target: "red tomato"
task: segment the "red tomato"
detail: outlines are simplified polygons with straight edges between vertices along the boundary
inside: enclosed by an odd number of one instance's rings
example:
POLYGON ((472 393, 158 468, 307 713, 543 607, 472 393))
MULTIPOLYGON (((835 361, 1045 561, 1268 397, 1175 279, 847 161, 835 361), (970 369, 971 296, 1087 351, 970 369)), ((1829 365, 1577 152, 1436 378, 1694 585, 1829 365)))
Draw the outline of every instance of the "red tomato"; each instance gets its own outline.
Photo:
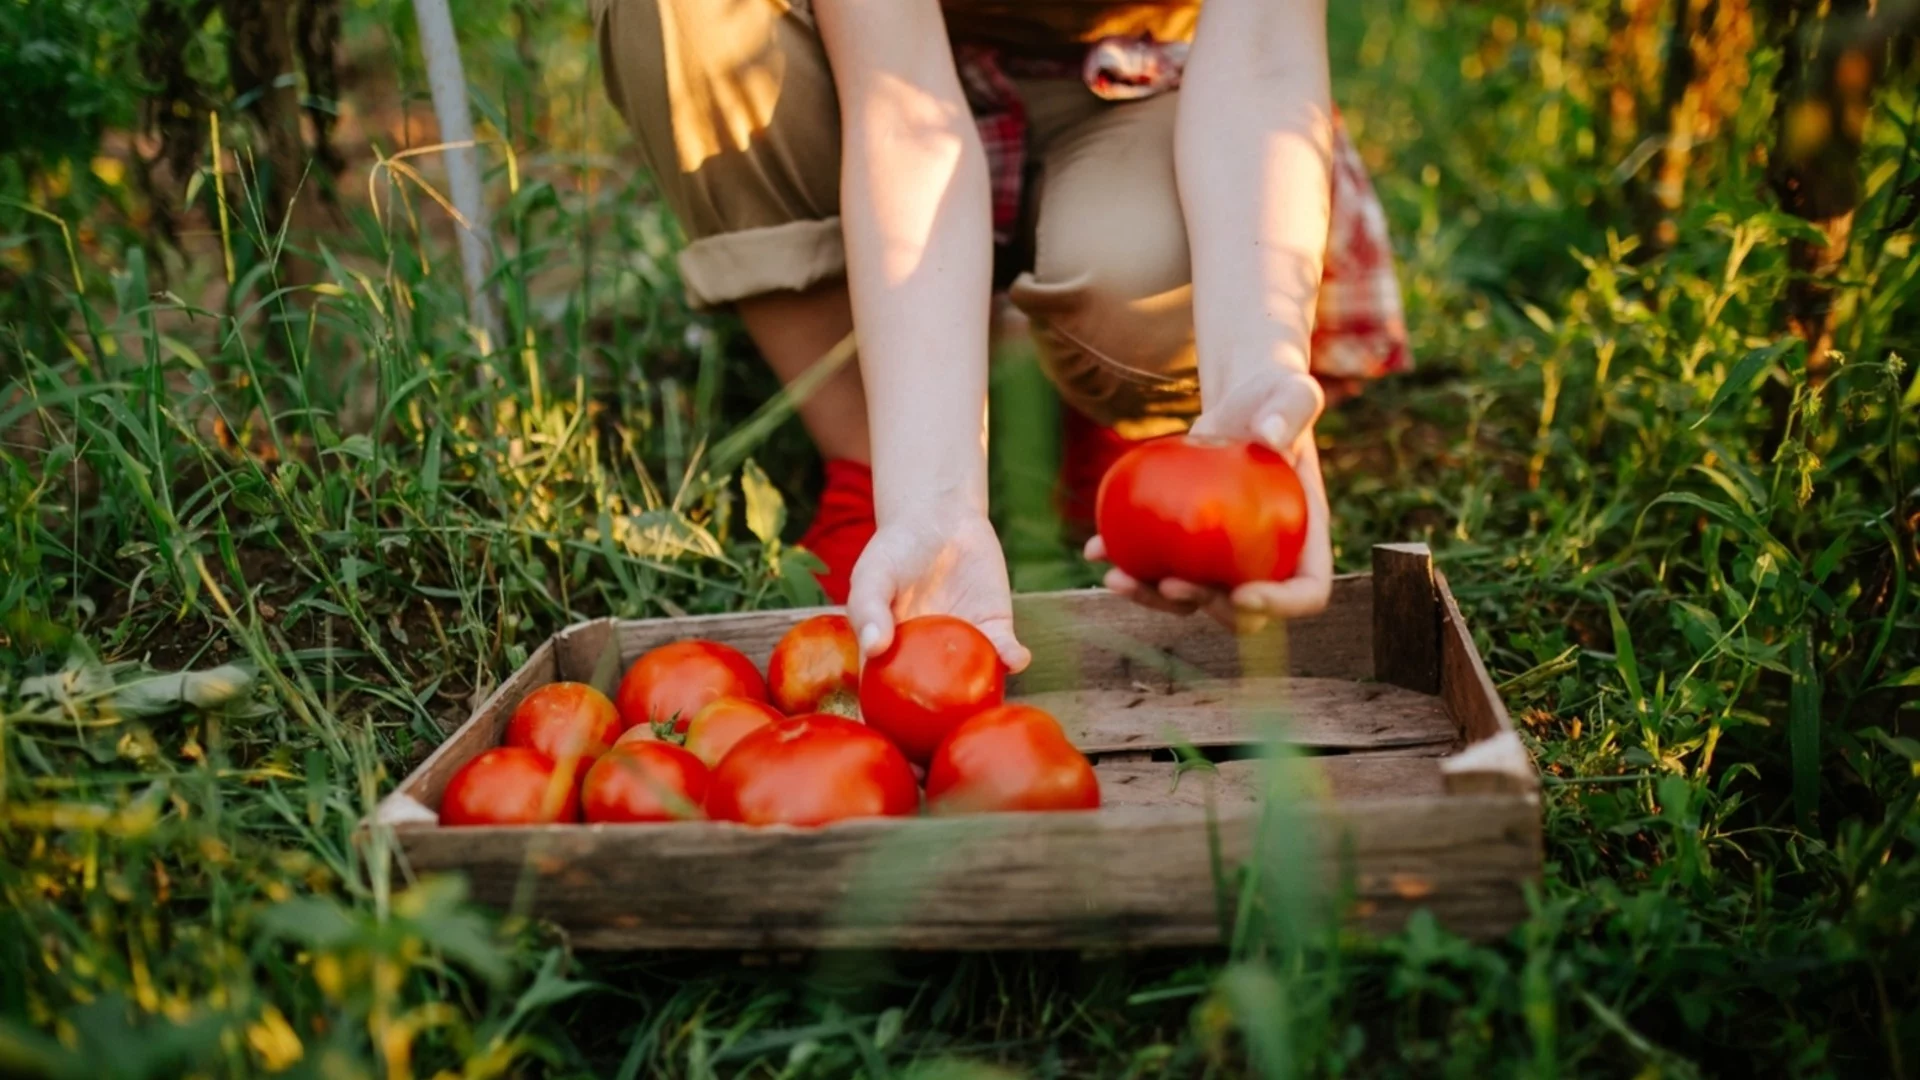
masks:
POLYGON ((710 768, 716 766, 742 737, 753 731, 785 718, 778 710, 762 702, 741 698, 720 698, 703 707, 691 720, 686 733, 685 747, 710 768))
POLYGON ((1096 521, 1112 564, 1137 580, 1149 583, 1172 577, 1221 589, 1250 582, 1288 580, 1295 574, 1305 538, 1308 502, 1297 474, 1280 455, 1262 444, 1174 436, 1146 442, 1123 455, 1103 478, 1097 494, 1096 521))
POLYGON ((698 818, 709 784, 709 768, 689 751, 661 740, 624 741, 599 759, 587 773, 582 786, 582 800, 586 821, 598 823, 627 822, 657 822, 698 818))
POLYGON ((532 749, 558 761, 573 758, 597 758, 613 744, 621 729, 618 715, 611 701, 590 685, 572 682, 558 682, 538 688, 521 700, 508 721, 504 744, 532 749))
POLYGON ((914 815, 919 805, 918 791, 908 763, 895 746, 872 728, 847 718, 822 713, 784 719, 745 735, 714 770, 705 808, 710 818, 756 825, 817 826, 849 818, 914 815))
POLYGON ((449 781, 441 799, 440 824, 445 826, 542 824, 579 821, 580 811, 575 783, 577 763, 563 768, 546 755, 524 747, 499 747, 482 752, 463 766, 449 781))
POLYGON ((869 661, 859 681, 860 710, 865 722, 892 740, 913 762, 925 764, 948 732, 973 715, 1002 703, 1006 670, 991 642, 966 620, 944 615, 928 615, 907 620, 897 625, 893 641, 885 652, 869 661))
POLYGON ((772 700, 784 714, 797 715, 822 711, 851 716, 857 707, 859 676, 859 647, 849 619, 841 614, 822 614, 807 619, 794 626, 773 649, 766 673, 772 700))
POLYGON ((615 696, 622 725, 627 728, 672 721, 676 732, 684 732, 693 715, 706 704, 720 697, 741 697, 765 702, 767 694, 764 680, 751 661, 735 649, 717 642, 690 640, 660 646, 642 656, 626 672, 615 696))
POLYGON ((956 728, 940 746, 930 765, 926 789, 930 809, 937 813, 1074 810, 1095 809, 1101 804, 1098 782, 1089 760, 1074 747, 1055 719, 1040 709, 1015 703, 979 713, 956 728))

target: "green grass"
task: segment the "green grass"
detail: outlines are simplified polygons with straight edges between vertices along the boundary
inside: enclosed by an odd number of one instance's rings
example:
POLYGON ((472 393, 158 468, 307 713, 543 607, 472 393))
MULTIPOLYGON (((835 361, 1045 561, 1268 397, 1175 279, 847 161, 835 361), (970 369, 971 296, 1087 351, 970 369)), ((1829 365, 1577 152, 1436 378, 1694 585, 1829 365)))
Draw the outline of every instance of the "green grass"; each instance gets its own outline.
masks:
MULTIPOLYGON (((1210 1076, 1911 1075, 1920 1069, 1920 809, 1920 565, 1914 551, 1920 388, 1911 369, 1920 305, 1900 185, 1914 176, 1911 90, 1894 89, 1874 118, 1868 198, 1844 280, 1834 374, 1816 390, 1781 328, 1786 220, 1757 194, 1768 101, 1757 91, 1723 145, 1707 149, 1670 252, 1635 251, 1614 165, 1589 137, 1602 29, 1590 4, 1533 20, 1503 6, 1372 1, 1335 12, 1340 97, 1397 228, 1419 369, 1331 415, 1322 428, 1342 569, 1360 569, 1377 540, 1432 542, 1543 773, 1549 866, 1529 920, 1504 942, 1474 946, 1422 919, 1385 941, 1296 932, 1262 917, 1240 950, 1140 956, 837 957, 786 969, 705 955, 575 955, 550 927, 466 905, 457 880, 418 881, 352 839, 357 822, 544 635, 574 619, 782 607, 812 596, 790 549, 749 529, 740 477, 765 474, 787 501, 785 538, 804 524, 814 463, 797 426, 750 423, 775 388, 730 324, 689 315, 675 297, 671 226, 643 189, 578 145, 516 134, 518 191, 499 173, 509 348, 485 356, 462 325, 455 260, 417 190, 379 222, 362 210, 318 252, 320 285, 292 296, 246 177, 228 178, 237 287, 215 311, 187 303, 223 266, 103 252, 70 265, 58 227, 8 209, 9 248, 32 255, 31 296, 3 307, 0 588, 0 1072, 105 1078, 211 1075, 999 1076, 1210 1076), (1773 399, 1790 421, 1775 447, 1773 399)), ((996 375, 996 477, 1017 580, 1036 589, 1087 580, 1044 521, 1049 398, 1017 357, 996 375)), ((548 83, 503 91, 495 117, 592 101, 567 5, 553 6, 548 83)), ((1259 888, 1258 911, 1280 911, 1285 889, 1259 888)))

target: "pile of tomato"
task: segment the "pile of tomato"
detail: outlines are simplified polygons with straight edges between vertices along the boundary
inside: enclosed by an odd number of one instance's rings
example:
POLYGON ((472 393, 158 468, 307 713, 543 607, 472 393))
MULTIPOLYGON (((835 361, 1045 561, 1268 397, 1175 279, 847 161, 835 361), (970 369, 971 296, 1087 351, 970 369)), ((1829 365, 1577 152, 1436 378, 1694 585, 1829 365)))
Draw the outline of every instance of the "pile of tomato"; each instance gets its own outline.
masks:
POLYGON ((722 643, 688 639, 646 652, 626 671, 612 700, 586 684, 563 682, 540 687, 520 702, 509 720, 503 745, 475 756, 450 781, 441 800, 440 823, 451 826, 710 819, 756 825, 816 826, 853 818, 964 813, 1095 809, 1101 802, 1096 774, 1053 717, 1038 708, 1004 702, 1006 670, 985 635, 963 620, 934 614, 901 622, 890 648, 861 667, 857 641, 845 616, 824 613, 797 624, 774 648, 765 677, 745 655, 722 643))

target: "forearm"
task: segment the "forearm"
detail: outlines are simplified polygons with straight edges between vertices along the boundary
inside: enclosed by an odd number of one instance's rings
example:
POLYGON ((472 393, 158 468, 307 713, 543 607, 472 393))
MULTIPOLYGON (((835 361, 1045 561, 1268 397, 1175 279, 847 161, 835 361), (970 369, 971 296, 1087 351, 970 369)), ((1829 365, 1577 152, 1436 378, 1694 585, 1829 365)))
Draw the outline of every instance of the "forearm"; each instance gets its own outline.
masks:
POLYGON ((985 418, 991 259, 990 206, 984 156, 955 73, 933 0, 841 0, 816 6, 830 54, 859 58, 835 64, 842 109, 842 204, 849 284, 870 418, 876 506, 881 524, 929 506, 986 510, 985 418))
POLYGON ((1195 331, 1203 400, 1213 402, 1257 370, 1281 364, 1305 371, 1329 222, 1329 167, 1332 132, 1323 0, 1210 0, 1203 13, 1182 85, 1176 131, 1176 169, 1192 256, 1195 331))

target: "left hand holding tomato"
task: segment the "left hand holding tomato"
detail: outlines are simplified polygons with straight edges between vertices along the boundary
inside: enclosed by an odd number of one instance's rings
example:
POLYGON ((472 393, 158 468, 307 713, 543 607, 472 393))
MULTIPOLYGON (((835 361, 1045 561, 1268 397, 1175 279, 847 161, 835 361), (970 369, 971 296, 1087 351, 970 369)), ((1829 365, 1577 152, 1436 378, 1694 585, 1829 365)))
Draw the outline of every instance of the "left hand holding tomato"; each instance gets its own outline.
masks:
MULTIPOLYGON (((1263 628, 1271 618, 1303 617, 1323 611, 1329 601, 1333 568, 1329 531, 1329 510, 1312 429, 1324 405, 1324 393, 1315 377, 1295 368, 1275 366, 1240 381, 1232 391, 1207 406, 1190 431, 1195 436, 1260 442, 1280 453, 1294 466, 1307 501, 1307 530, 1296 573, 1289 580, 1247 582, 1227 591, 1171 577, 1145 584, 1115 567, 1107 572, 1104 583, 1111 590, 1147 607, 1179 614, 1203 610, 1225 626, 1243 634, 1263 628)), ((1107 561, 1104 539, 1097 535, 1086 544, 1085 555, 1090 561, 1107 561)))

